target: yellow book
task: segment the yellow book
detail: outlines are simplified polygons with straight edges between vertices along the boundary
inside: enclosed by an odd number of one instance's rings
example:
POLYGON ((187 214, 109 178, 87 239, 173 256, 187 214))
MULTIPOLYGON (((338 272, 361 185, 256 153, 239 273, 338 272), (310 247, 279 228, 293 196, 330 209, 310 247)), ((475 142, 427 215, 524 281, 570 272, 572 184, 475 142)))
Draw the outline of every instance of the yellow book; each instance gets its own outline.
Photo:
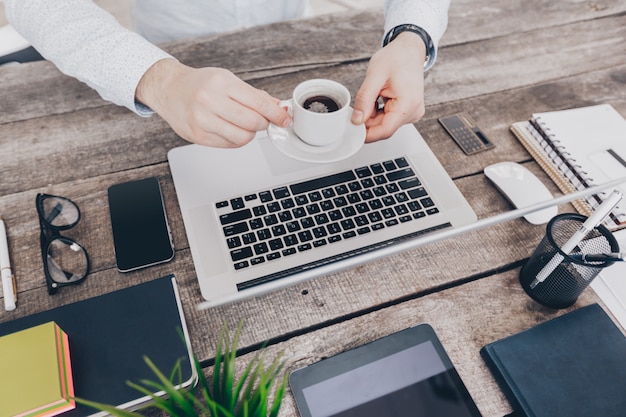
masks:
POLYGON ((50 322, 0 337, 0 392, 3 398, 0 402, 0 417, 50 417, 75 408, 74 395, 69 349, 68 337, 56 323, 50 322))

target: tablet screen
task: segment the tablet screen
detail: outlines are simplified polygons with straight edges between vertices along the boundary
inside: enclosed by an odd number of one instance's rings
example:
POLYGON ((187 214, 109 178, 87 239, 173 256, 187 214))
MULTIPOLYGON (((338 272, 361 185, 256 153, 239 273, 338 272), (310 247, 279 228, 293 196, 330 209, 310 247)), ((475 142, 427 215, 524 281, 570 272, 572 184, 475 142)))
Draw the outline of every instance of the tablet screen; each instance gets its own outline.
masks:
POLYGON ((295 371, 290 376, 290 385, 302 417, 366 417, 373 416, 404 417, 408 416, 423 417, 481 417, 479 412, 431 327, 427 323, 402 331, 295 371))

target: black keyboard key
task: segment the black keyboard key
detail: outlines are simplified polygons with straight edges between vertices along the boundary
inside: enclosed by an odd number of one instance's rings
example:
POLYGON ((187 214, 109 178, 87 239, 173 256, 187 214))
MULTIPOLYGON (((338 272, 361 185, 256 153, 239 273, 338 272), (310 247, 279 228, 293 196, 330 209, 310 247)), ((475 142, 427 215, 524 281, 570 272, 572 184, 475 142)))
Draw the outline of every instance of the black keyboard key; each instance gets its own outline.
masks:
POLYGON ((257 194, 249 194, 244 197, 245 201, 252 201, 257 199, 258 198, 257 194))
POLYGON ((374 198, 374 195, 371 190, 364 190, 359 193, 359 194, 363 201, 364 200, 368 200, 374 198))
POLYGON ((384 168, 383 167, 380 163, 376 163, 376 164, 371 165, 372 172, 375 174, 380 174, 384 172, 384 168))
POLYGON ((431 198, 425 198, 421 200, 420 199, 421 204, 426 208, 432 207, 435 205, 431 198))
POLYGON ((355 193, 351 194, 350 193, 347 197, 349 203, 351 204, 355 204, 361 201, 359 194, 355 193))
POLYGON ((262 263, 265 262, 265 258, 263 257, 257 257, 250 260, 251 265, 257 265, 262 263))
POLYGON ((342 184, 335 187, 335 190, 338 195, 343 195, 348 193, 349 191, 348 187, 344 184, 342 184))
POLYGON ((230 200, 230 203, 233 210, 237 210, 241 209, 245 207, 245 204, 243 198, 239 197, 230 200))
POLYGON ((281 187, 273 190, 274 197, 279 200, 290 196, 291 195, 288 188, 286 187, 281 187))
POLYGON ((366 178, 361 181, 361 185, 365 188, 370 188, 374 186, 375 186, 375 182, 370 178, 366 178))
POLYGON ((322 191, 322 195, 326 198, 331 198, 335 196, 336 194, 334 190, 330 188, 328 188, 323 190, 322 191))
POLYGON ((398 215, 398 216, 402 216, 408 213, 409 211, 406 205, 402 204, 400 204, 396 206, 395 205, 394 209, 398 215))
POLYGON ((354 192, 358 191, 362 189, 362 187, 360 183, 356 181, 355 181, 348 184, 349 189, 354 192))
POLYGON ((297 231, 301 229, 299 222, 295 221, 294 221, 286 224, 287 230, 291 233, 297 232, 297 231))
POLYGON ((269 214, 271 215, 264 216, 263 219, 266 226, 271 226, 276 224, 279 222, 278 218, 276 214, 269 214))
POLYGON ((300 207, 297 207, 292 210, 292 212, 294 217, 297 218, 303 217, 307 215, 306 211, 304 208, 300 207))
POLYGON ((251 247, 242 247, 244 248, 235 249, 230 252, 231 256, 233 262, 237 262, 244 259, 249 258, 253 256, 253 252, 251 247))
POLYGON ((413 213, 413 218, 416 219, 422 218, 426 216, 426 213, 424 211, 420 211, 420 212, 413 213))
POLYGON ((409 166, 409 165, 405 158, 403 157, 395 159, 395 161, 396 165, 400 168, 403 168, 409 166))
POLYGON ((249 233, 246 233, 241 236, 243 237, 241 237, 244 244, 249 245, 256 242, 257 241, 256 236, 253 232, 249 233))
POLYGON ((345 217, 352 217, 356 215, 356 211, 354 207, 352 206, 347 206, 342 209, 342 212, 345 217))
POLYGON ((310 230, 305 230, 298 233, 298 238, 302 243, 307 242, 313 240, 313 236, 310 230))
POLYGON ((269 252, 269 248, 266 242, 261 242, 254 245, 253 246, 254 251, 256 255, 260 255, 269 252))
POLYGON ((357 226, 361 227, 366 225, 370 223, 365 215, 361 215, 356 217, 355 218, 354 220, 357 225, 357 226))
POLYGON ((406 215, 406 216, 399 217, 401 218, 399 219, 401 223, 404 223, 412 220, 412 217, 410 215, 406 215))
POLYGON ((268 261, 270 261, 278 259, 282 256, 281 255, 279 252, 273 252, 275 253, 271 253, 266 256, 268 261))
POLYGON ((300 220, 300 223, 303 228, 307 229, 315 226, 315 220, 311 217, 307 217, 300 220))
POLYGON ((334 207, 335 209, 333 202, 332 204, 332 200, 325 200, 320 203, 320 206, 323 211, 328 211, 333 209, 334 207))
POLYGON ((240 222, 242 223, 238 223, 231 225, 225 226, 223 229, 224 235, 227 237, 235 235, 246 232, 249 230, 246 222, 240 222))
POLYGON ((343 230, 350 230, 356 228, 356 226, 353 220, 351 219, 345 219, 340 222, 340 224, 343 230))
POLYGON ((272 227, 271 229, 273 236, 277 237, 280 236, 287 234, 287 232, 285 226, 281 224, 280 224, 272 227))
POLYGON ((287 248, 282 251, 282 255, 284 256, 288 256, 297 253, 296 249, 294 248, 287 248))
POLYGON ((340 235, 336 235, 329 237, 328 240, 329 243, 335 243, 341 241, 342 239, 340 235))
POLYGON ((267 191, 263 191, 265 192, 260 192, 259 195, 261 202, 265 203, 266 202, 272 201, 273 199, 271 192, 267 191))
POLYGON ((320 192, 316 191, 308 194, 309 198, 311 202, 316 202, 322 200, 323 197, 322 196, 320 192))
POLYGON ((283 238, 283 240, 286 246, 293 246, 299 243, 296 236, 294 235, 288 235, 283 238))
POLYGON ((370 210, 369 206, 365 203, 360 203, 355 206, 355 207, 358 213, 365 213, 369 211, 371 211, 370 210))
POLYGON ((307 244, 299 245, 297 248, 299 252, 307 251, 308 250, 312 249, 312 245, 309 243, 305 243, 307 244))
POLYGON ((328 230, 329 234, 334 234, 339 233, 342 231, 340 226, 339 223, 331 223, 326 226, 327 230, 328 230))
POLYGON ((313 245, 315 248, 323 246, 327 244, 327 243, 325 239, 321 239, 316 241, 315 242, 314 240, 313 245))
POLYGON ((411 202, 407 203, 408 206, 411 211, 417 211, 422 209, 421 205, 416 201, 409 201, 411 202))
POLYGON ((267 212, 265 206, 257 206, 252 209, 252 210, 255 216, 258 217, 265 215, 267 212))
POLYGON ((242 261, 240 262, 236 262, 234 265, 235 269, 238 270, 245 268, 249 266, 249 262, 247 261, 242 261))
POLYGON ((417 177, 410 177, 412 178, 405 179, 398 182, 398 184, 402 190, 404 190, 417 187, 421 185, 421 183, 418 179, 417 177))
POLYGON ((355 180, 357 176, 351 171, 346 171, 344 172, 335 174, 324 177, 306 181, 296 184, 290 185, 291 192, 295 195, 305 193, 316 190, 337 185, 343 183, 355 180))
POLYGON ((229 204, 228 201, 221 201, 216 203, 216 208, 221 208, 228 207, 229 204))
POLYGON ((301 205, 305 205, 309 203, 309 201, 306 195, 299 195, 295 197, 295 200, 296 204, 301 205))
POLYGON ((394 198, 393 197, 393 196, 386 196, 382 198, 382 200, 383 204, 387 207, 392 206, 397 203, 396 202, 394 198))
POLYGON ((406 193, 402 192, 395 194, 395 196, 396 200, 401 203, 404 202, 408 201, 409 199, 406 193))
POLYGON ((369 214, 367 215, 370 221, 370 222, 375 223, 382 221, 383 219, 381 215, 378 211, 374 211, 376 212, 367 213, 369 214))
POLYGON ((385 227, 383 223, 377 223, 371 226, 372 230, 376 231, 384 228, 385 227))
POLYGON ((365 227, 357 229, 357 234, 362 235, 370 232, 372 230, 368 227, 365 227))
POLYGON ((257 236, 259 240, 266 240, 271 238, 272 237, 271 233, 269 229, 265 228, 266 229, 261 229, 257 231, 257 236))
POLYGON ((238 236, 233 237, 227 238, 227 245, 229 249, 233 249, 242 245, 242 242, 240 237, 238 236))
POLYGON ((387 173, 386 175, 388 180, 391 181, 395 181, 406 178, 410 177, 415 176, 415 175, 414 171, 410 168, 403 168, 403 169, 396 171, 387 173))
POLYGON ((313 229, 312 230, 313 234, 317 239, 327 236, 328 234, 325 228, 323 227, 317 227, 313 229))
POLYGON ((377 185, 381 185, 386 183, 388 182, 385 176, 381 175, 377 175, 379 176, 374 177, 374 180, 377 185))
POLYGON ((434 207, 434 208, 427 209, 426 212, 428 215, 432 215, 437 213, 439 212, 438 208, 434 207))
POLYGON ((280 249, 284 248, 284 246, 283 241, 279 238, 277 239, 273 239, 268 242, 269 244, 269 246, 272 251, 276 251, 280 249))
POLYGON ((252 218, 252 214, 251 210, 247 209, 240 210, 230 213, 220 215, 220 221, 222 225, 225 225, 233 223, 238 222, 252 218))
POLYGON ((408 191, 409 196, 413 199, 415 199, 423 197, 427 195, 429 195, 423 187, 419 187, 421 188, 412 189, 408 191))
POLYGON ((333 202, 336 207, 342 207, 347 205, 348 203, 348 202, 345 197, 341 196, 342 197, 337 197, 333 199, 333 202))
POLYGON ((400 190, 399 189, 398 185, 395 183, 390 183, 385 186, 386 190, 390 193, 395 193, 400 190))
POLYGON ((399 224, 398 220, 396 219, 392 219, 385 221, 385 225, 388 227, 394 226, 399 224))
POLYGON ((387 192, 384 187, 377 187, 373 189, 373 191, 375 196, 379 197, 383 196, 387 194, 387 192))
POLYGON ((381 213, 385 219, 390 219, 395 217, 396 216, 394 211, 390 208, 386 208, 386 209, 381 210, 381 213))
POLYGON ((274 213, 280 211, 281 209, 281 207, 279 203, 277 202, 271 202, 267 204, 267 208, 270 213, 274 213))
POLYGON ((264 225, 262 219, 258 218, 254 218, 256 219, 251 219, 249 223, 252 230, 255 230, 264 227, 264 225))
POLYGON ((281 201, 281 205, 284 210, 290 209, 294 207, 295 207, 295 203, 293 199, 292 198, 288 198, 281 201))
POLYGON ((342 236, 344 239, 348 239, 356 236, 356 232, 354 231, 350 231, 343 233, 342 236))
POLYGON ((307 206, 306 207, 307 212, 309 215, 313 215, 321 212, 321 210, 320 206, 316 203, 315 203, 307 206))
POLYGON ((341 210, 333 210, 328 213, 328 214, 331 221, 337 221, 342 219, 343 217, 343 216, 340 211, 341 210))
POLYGON ((362 168, 357 168, 355 171, 359 179, 360 178, 364 178, 368 177, 372 175, 372 173, 369 168, 370 167, 360 167, 362 168))
POLYGON ((384 167, 386 171, 392 171, 398 169, 393 161, 386 161, 384 162, 383 163, 383 167, 384 167))
POLYGON ((282 211, 284 212, 280 212, 278 216, 281 222, 287 222, 293 219, 291 212, 287 211, 282 211))
POLYGON ((323 213, 316 215, 314 218, 316 224, 319 225, 325 224, 329 222, 330 220, 327 214, 323 213))
POLYGON ((372 210, 377 210, 381 208, 382 208, 383 204, 382 203, 379 199, 375 199, 377 200, 373 200, 369 201, 369 206, 370 206, 372 210))

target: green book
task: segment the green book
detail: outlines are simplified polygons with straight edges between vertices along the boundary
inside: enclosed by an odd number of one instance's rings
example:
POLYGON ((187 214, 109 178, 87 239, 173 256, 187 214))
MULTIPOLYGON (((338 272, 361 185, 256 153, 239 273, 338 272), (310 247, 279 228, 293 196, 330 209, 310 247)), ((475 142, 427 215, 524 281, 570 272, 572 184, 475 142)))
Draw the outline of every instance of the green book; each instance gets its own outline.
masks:
POLYGON ((0 337, 0 389, 3 399, 0 403, 0 416, 29 417, 50 417, 75 408, 73 385, 69 352, 68 337, 54 321, 46 323, 0 337))

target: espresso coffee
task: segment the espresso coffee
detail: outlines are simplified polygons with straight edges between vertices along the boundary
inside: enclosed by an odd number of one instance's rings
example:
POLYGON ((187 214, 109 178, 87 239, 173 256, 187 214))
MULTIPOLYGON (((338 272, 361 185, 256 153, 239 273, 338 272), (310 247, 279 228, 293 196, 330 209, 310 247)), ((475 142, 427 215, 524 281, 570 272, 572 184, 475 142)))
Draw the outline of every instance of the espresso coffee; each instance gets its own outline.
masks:
POLYGON ((303 108, 312 112, 319 113, 329 113, 334 112, 340 109, 340 105, 336 101, 330 97, 321 95, 317 95, 306 99, 302 105, 303 108))

